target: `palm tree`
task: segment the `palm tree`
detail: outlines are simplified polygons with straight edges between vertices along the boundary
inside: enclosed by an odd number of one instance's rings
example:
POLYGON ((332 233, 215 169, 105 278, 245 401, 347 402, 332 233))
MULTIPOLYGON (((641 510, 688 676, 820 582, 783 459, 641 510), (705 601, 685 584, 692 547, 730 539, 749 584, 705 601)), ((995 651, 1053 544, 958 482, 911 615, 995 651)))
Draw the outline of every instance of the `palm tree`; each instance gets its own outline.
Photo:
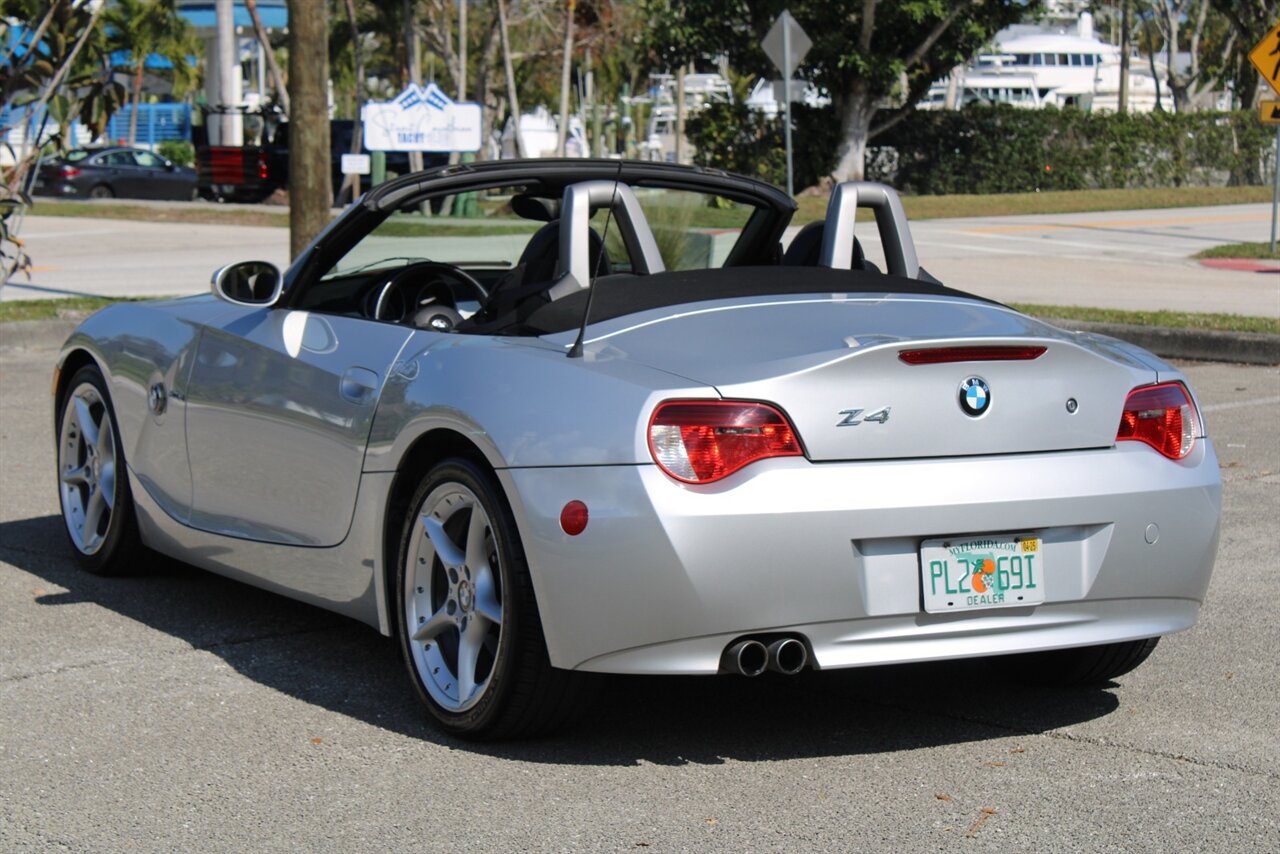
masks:
POLYGON ((130 145, 135 144, 146 62, 149 56, 157 54, 170 60, 172 80, 175 91, 186 92, 196 82, 196 73, 187 58, 197 52, 198 45, 191 27, 177 12, 175 0, 114 0, 104 15, 112 50, 128 52, 128 70, 133 74, 133 80, 128 140, 130 145))

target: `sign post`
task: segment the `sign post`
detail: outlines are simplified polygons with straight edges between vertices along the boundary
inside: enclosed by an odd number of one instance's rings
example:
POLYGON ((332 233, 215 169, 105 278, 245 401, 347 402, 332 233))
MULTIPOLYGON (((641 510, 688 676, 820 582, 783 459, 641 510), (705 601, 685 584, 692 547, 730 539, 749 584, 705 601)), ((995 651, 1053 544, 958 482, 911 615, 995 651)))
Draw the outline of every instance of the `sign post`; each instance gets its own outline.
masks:
MULTIPOLYGON (((1276 24, 1249 54, 1249 60, 1271 87, 1276 94, 1280 96, 1280 24, 1276 24)), ((1273 204, 1271 224, 1269 254, 1274 255, 1276 251, 1277 233, 1277 214, 1280 209, 1280 126, 1278 126, 1276 136, 1276 157, 1273 166, 1274 175, 1273 184, 1273 204)), ((1280 102, 1272 101, 1263 101, 1260 116, 1263 123, 1280 125, 1280 102)))
POLYGON ((811 40, 788 10, 784 9, 762 41, 761 46, 768 57, 783 74, 784 132, 786 155, 786 183, 788 195, 794 196, 793 177, 793 162, 791 132, 791 77, 811 47, 811 40))

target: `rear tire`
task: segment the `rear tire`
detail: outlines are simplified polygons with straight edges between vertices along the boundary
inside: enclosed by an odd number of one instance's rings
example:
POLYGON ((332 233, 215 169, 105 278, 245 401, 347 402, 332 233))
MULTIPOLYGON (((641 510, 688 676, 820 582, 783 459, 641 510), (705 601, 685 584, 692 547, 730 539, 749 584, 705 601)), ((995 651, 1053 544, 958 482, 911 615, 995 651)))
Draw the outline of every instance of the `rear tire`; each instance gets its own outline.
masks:
POLYGON ((551 667, 528 567, 507 501, 490 475, 469 459, 454 458, 434 466, 412 497, 402 528, 396 588, 397 634, 415 691, 443 730, 469 739, 486 740, 543 734, 569 722, 588 701, 585 676, 551 667))
POLYGON ((104 184, 98 184, 91 188, 88 194, 88 198, 93 199, 109 199, 114 198, 115 194, 111 187, 104 184))
POLYGON ((1029 684, 1055 686, 1076 686, 1103 683, 1132 671, 1144 662, 1156 648, 1159 638, 1148 639, 1050 651, 1003 656, 991 659, 992 667, 1008 678, 1029 684))
POLYGON ((59 494, 65 528, 76 558, 82 568, 94 574, 106 576, 140 572, 144 567, 145 551, 139 535, 121 439, 104 377, 98 367, 90 365, 82 368, 73 375, 61 404, 58 421, 57 471, 59 494))

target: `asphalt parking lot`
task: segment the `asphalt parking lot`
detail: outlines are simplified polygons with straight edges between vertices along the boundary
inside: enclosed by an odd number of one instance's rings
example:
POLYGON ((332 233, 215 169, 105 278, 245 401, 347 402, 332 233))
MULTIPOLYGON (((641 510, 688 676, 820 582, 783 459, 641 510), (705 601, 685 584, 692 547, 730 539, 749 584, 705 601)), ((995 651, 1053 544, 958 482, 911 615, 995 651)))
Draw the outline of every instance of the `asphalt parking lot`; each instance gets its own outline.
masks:
POLYGON ((1013 687, 997 680, 977 661, 812 674, 798 679, 619 679, 607 683, 601 700, 574 730, 535 742, 477 746, 443 737, 428 724, 412 696, 394 644, 363 625, 162 559, 140 578, 100 579, 78 572, 65 545, 55 494, 48 390, 54 347, 5 348, 0 334, 0 851, 454 851, 766 851, 827 850, 1280 851, 1280 666, 1276 657, 1280 493, 1280 368, 1198 363, 1184 365, 1202 398, 1225 480, 1223 535, 1207 603, 1194 630, 1166 639, 1144 667, 1101 688, 1070 691, 1013 687))

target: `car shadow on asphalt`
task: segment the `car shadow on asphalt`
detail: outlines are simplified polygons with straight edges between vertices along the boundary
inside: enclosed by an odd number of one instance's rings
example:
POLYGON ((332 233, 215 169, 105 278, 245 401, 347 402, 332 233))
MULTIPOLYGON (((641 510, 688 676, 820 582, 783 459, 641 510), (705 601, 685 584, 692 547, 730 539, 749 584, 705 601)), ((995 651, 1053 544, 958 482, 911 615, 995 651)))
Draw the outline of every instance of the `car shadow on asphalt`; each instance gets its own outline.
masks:
POLYGON ((89 602, 216 655, 243 676, 298 700, 402 735, 495 757, 559 764, 608 765, 679 765, 884 753, 1045 733, 1103 717, 1119 708, 1114 684, 1076 689, 1031 688, 1002 681, 979 659, 807 673, 797 677, 599 677, 599 695, 579 720, 557 735, 518 742, 472 744, 444 735, 432 725, 412 693, 395 643, 364 624, 158 556, 137 576, 102 578, 81 571, 72 561, 58 515, 0 523, 0 559, 65 591, 36 594, 35 601, 42 608, 89 602))

